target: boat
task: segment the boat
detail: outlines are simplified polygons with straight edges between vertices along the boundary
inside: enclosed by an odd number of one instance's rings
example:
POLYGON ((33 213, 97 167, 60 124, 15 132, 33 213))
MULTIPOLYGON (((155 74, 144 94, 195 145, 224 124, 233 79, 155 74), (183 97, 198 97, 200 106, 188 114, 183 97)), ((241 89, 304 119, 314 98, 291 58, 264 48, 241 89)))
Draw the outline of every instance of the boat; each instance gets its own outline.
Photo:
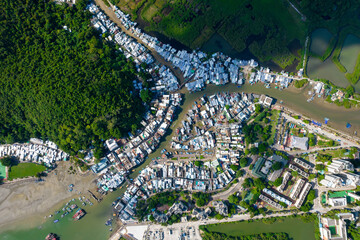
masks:
POLYGON ((73 216, 72 218, 76 221, 80 219, 86 214, 84 210, 80 208, 79 208, 73 216))
POLYGON ((54 222, 55 223, 59 222, 59 219, 55 219, 54 222))
POLYGON ((62 219, 64 216, 64 214, 62 214, 61 217, 62 219))
POLYGON ((50 233, 46 236, 45 240, 58 240, 58 239, 57 235, 53 233, 50 233))
POLYGON ((105 224, 106 226, 110 226, 112 223, 112 219, 109 219, 105 224))
POLYGON ((76 204, 72 204, 70 207, 72 210, 78 207, 76 204))
POLYGON ((50 216, 49 214, 49 218, 53 217, 52 213, 50 216))

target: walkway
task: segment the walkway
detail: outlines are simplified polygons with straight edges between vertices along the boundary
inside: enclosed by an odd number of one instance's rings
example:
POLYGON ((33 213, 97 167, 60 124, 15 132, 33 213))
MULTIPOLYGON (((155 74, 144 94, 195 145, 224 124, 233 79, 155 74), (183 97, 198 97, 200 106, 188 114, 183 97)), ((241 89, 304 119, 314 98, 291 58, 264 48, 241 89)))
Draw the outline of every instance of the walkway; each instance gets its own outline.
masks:
POLYGON ((288 2, 295 11, 301 16, 301 20, 304 21, 306 21, 306 16, 299 11, 293 3, 289 0, 288 1, 288 2))
MULTIPOLYGON (((350 147, 354 146, 356 147, 360 147, 360 144, 357 142, 355 142, 359 140, 355 137, 343 137, 345 136, 343 135, 348 136, 336 130, 330 128, 326 126, 319 127, 304 123, 302 120, 293 118, 287 113, 283 112, 282 115, 283 116, 288 120, 297 124, 305 127, 311 131, 317 133, 334 140, 340 140, 340 145, 343 147, 350 147), (336 136, 338 135, 335 135, 340 133, 342 135, 336 136)), ((285 110, 291 114, 295 113, 287 109, 288 110, 285 110)))

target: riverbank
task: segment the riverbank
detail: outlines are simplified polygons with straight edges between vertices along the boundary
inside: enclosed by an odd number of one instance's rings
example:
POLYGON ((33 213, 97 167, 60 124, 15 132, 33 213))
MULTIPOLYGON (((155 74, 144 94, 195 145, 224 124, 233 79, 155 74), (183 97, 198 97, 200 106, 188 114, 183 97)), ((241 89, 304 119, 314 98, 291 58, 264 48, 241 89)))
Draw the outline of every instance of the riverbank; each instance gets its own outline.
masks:
POLYGON ((90 172, 83 174, 77 172, 74 174, 67 173, 71 164, 70 162, 59 162, 57 168, 44 177, 42 182, 38 182, 36 178, 15 181, 0 185, 0 227, 1 231, 8 229, 15 228, 14 221, 21 226, 24 222, 27 227, 33 227, 45 221, 44 216, 48 214, 50 210, 57 209, 69 199, 75 196, 80 192, 87 195, 87 189, 94 189, 96 186, 93 180, 97 177, 90 172), (68 184, 73 184, 75 185, 72 192, 68 191, 68 184))
POLYGON ((247 82, 239 88, 233 84, 227 84, 223 86, 207 85, 206 89, 200 92, 189 93, 185 88, 180 91, 184 94, 185 103, 182 106, 182 112, 179 116, 179 120, 187 113, 187 109, 191 107, 195 100, 203 96, 204 94, 209 95, 219 92, 240 92, 260 94, 264 94, 276 99, 278 104, 290 109, 314 120, 324 123, 324 118, 329 118, 328 126, 335 129, 350 135, 351 136, 355 136, 354 131, 360 132, 360 118, 359 109, 354 108, 348 109, 327 102, 322 98, 315 97, 312 102, 306 102, 309 97, 307 93, 313 87, 309 83, 306 87, 299 89, 292 86, 283 90, 272 88, 265 88, 263 84, 259 83, 251 85, 247 82), (349 123, 353 126, 350 128, 346 128, 346 123, 349 123))

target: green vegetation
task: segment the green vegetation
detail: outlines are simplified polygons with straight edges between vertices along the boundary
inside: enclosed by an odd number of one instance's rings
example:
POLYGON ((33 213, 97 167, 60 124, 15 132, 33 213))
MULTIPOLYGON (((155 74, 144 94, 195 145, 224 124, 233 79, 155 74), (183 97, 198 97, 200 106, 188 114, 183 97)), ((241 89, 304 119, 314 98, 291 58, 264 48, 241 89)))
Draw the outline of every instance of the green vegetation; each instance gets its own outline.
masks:
POLYGON ((248 163, 248 159, 245 157, 244 157, 240 159, 240 165, 242 168, 246 167, 248 163))
POLYGON ((239 236, 233 237, 235 236, 230 236, 226 234, 222 233, 210 232, 204 232, 202 236, 202 240, 217 240, 221 239, 232 240, 270 240, 268 239, 275 240, 288 240, 293 239, 289 237, 287 233, 282 232, 278 233, 264 233, 252 235, 239 236))
POLYGON ((0 163, 4 166, 9 167, 15 164, 15 159, 13 157, 9 156, 6 156, 0 159, 0 163))
POLYGON ((332 158, 332 156, 330 155, 322 154, 318 154, 316 157, 316 161, 319 161, 323 163, 327 162, 331 162, 332 158))
POLYGON ((281 177, 277 178, 274 182, 274 186, 278 187, 279 186, 282 184, 283 180, 283 179, 284 178, 281 177))
POLYGON ((116 46, 99 39, 99 34, 90 24, 91 13, 84 11, 86 1, 80 0, 72 7, 66 4, 60 5, 50 1, 43 1, 5 0, 0 2, 0 73, 0 103, 1 107, 0 116, 0 141, 8 143, 27 140, 30 136, 48 138, 57 143, 61 149, 73 154, 92 145, 97 148, 102 145, 101 140, 111 137, 119 138, 126 135, 129 130, 136 130, 144 109, 141 100, 133 90, 132 81, 135 77, 136 70, 132 62, 128 62, 117 50, 116 46), (65 30, 65 26, 72 31, 65 30))
POLYGON ((296 79, 294 82, 294 86, 297 88, 301 88, 307 84, 308 82, 308 80, 307 79, 304 79, 300 80, 297 81, 296 79))
POLYGON ((149 103, 151 101, 152 97, 152 92, 148 89, 142 89, 140 93, 140 96, 143 102, 149 103))
POLYGON ((136 217, 141 221, 149 214, 150 214, 152 209, 155 209, 161 206, 166 205, 170 206, 173 205, 180 196, 181 195, 177 192, 173 191, 174 192, 162 192, 154 195, 150 197, 146 200, 140 199, 136 206, 136 217))
POLYGON ((228 198, 229 203, 237 205, 239 205, 240 201, 241 201, 241 197, 237 196, 235 192, 234 194, 230 195, 228 198))
POLYGON ((325 170, 325 165, 321 164, 316 164, 315 169, 319 171, 321 171, 325 170))
POLYGON ((308 140, 309 146, 315 146, 316 144, 316 137, 313 133, 309 133, 311 134, 308 134, 309 142, 308 140))
MULTIPOLYGON (((318 227, 318 221, 315 214, 308 214, 299 216, 294 215, 287 217, 279 217, 260 219, 254 219, 246 221, 228 222, 206 225, 199 226, 201 230, 206 234, 211 235, 211 233, 218 233, 225 234, 229 237, 237 237, 239 239, 259 239, 257 238, 252 238, 249 236, 256 234, 270 233, 277 232, 283 232, 289 235, 289 239, 299 240, 306 239, 311 240, 318 236, 318 231, 316 230, 318 227), (245 237, 243 238, 239 238, 240 237, 245 237)), ((212 238, 215 239, 230 239, 228 238, 212 238)), ((277 239, 275 238, 269 237, 265 239, 277 239)))
POLYGON ((353 73, 347 73, 345 74, 346 78, 350 81, 350 83, 354 85, 359 81, 360 75, 360 54, 358 54, 358 55, 354 71, 353 73))
POLYGON ((226 1, 214 0, 199 0, 189 1, 177 0, 173 1, 157 0, 137 1, 126 1, 112 0, 123 10, 132 14, 135 19, 136 11, 142 6, 140 13, 141 18, 147 22, 147 30, 151 30, 160 32, 169 37, 174 38, 184 44, 192 48, 196 48, 200 47, 215 33, 220 34, 233 48, 239 52, 249 48, 252 53, 262 61, 267 61, 272 60, 277 64, 283 68, 292 64, 298 56, 291 53, 290 44, 298 38, 301 42, 305 35, 305 25, 287 2, 272 0, 268 1, 260 0, 252 1, 248 0, 244 1, 230 0, 226 1))
POLYGON ((37 176, 37 174, 42 172, 46 170, 46 168, 45 166, 33 163, 19 163, 18 165, 12 166, 11 167, 9 170, 9 177, 8 179, 10 180, 32 176, 37 176))
POLYGON ((308 194, 305 202, 300 208, 301 211, 306 212, 310 211, 310 210, 314 204, 313 202, 316 196, 315 190, 311 189, 313 190, 310 190, 308 194))
POLYGON ((276 170, 280 170, 283 166, 284 165, 280 162, 275 162, 271 167, 272 169, 276 171, 276 170))
POLYGON ((199 207, 201 207, 207 205, 210 200, 210 194, 200 192, 196 192, 192 194, 192 198, 196 201, 196 205, 199 207))
POLYGON ((360 240, 360 233, 358 229, 355 225, 355 223, 354 225, 353 223, 349 225, 347 229, 348 235, 352 238, 350 239, 356 240, 360 240))

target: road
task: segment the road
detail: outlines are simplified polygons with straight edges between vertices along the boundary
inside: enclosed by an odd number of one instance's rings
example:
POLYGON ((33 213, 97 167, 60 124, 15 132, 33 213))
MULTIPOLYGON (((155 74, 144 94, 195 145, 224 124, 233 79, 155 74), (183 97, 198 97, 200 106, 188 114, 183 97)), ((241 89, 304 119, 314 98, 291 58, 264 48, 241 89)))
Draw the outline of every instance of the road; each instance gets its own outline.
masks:
POLYGON ((298 119, 296 119, 285 112, 283 112, 282 115, 284 117, 289 121, 303 126, 312 132, 314 132, 323 135, 328 138, 336 140, 338 139, 341 141, 339 142, 341 147, 352 147, 352 146, 356 147, 360 147, 360 146, 355 140, 351 139, 345 138, 342 136, 338 136, 328 130, 324 128, 322 128, 312 125, 304 123, 302 120, 298 119))
POLYGON ((213 200, 227 200, 229 196, 237 192, 241 189, 243 182, 246 177, 249 177, 247 172, 246 175, 240 178, 238 178, 238 183, 234 184, 228 189, 227 190, 214 195, 212 197, 213 200))

